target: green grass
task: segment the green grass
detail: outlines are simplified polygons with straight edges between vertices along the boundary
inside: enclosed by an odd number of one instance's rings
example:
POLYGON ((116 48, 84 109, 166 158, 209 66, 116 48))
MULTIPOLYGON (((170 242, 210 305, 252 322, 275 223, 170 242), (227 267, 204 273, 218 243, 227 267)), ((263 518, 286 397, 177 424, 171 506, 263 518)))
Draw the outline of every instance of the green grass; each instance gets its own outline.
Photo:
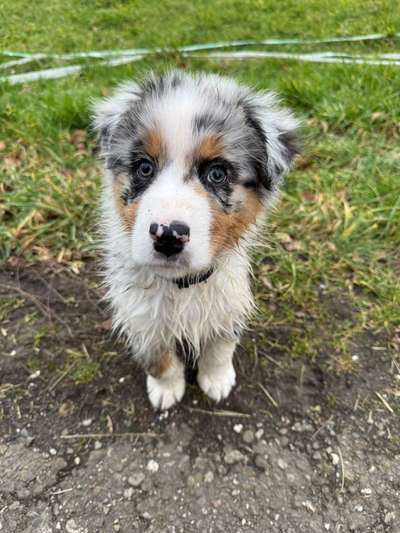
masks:
MULTIPOLYGON (((317 322, 305 332, 294 333, 292 354, 313 353, 316 334, 331 322, 320 296, 322 286, 325 294, 343 293, 357 310, 353 332, 366 327, 392 334, 400 324, 399 250, 400 236, 399 122, 400 68, 383 66, 310 64, 283 60, 211 61, 168 53, 155 56, 143 62, 115 68, 89 67, 79 74, 64 79, 13 86, 0 83, 0 231, 1 259, 17 254, 33 260, 56 258, 62 262, 83 260, 95 254, 95 217, 99 186, 99 170, 93 155, 94 140, 89 127, 89 107, 91 99, 108 93, 119 80, 140 75, 149 69, 162 70, 171 66, 220 72, 261 88, 275 88, 304 121, 304 152, 295 171, 288 177, 281 206, 270 218, 269 248, 260 247, 255 258, 260 265, 257 293, 262 312, 257 322, 260 326, 273 303, 280 302, 274 320, 288 321, 295 309, 317 322)), ((176 0, 159 3, 153 0, 37 2, 34 10, 27 1, 0 2, 0 49, 63 52, 148 46, 172 47, 199 42, 249 38, 286 37, 325 37, 333 35, 400 32, 400 14, 396 1, 291 1, 287 2, 244 0, 183 2, 176 0)), ((400 52, 400 40, 389 38, 379 42, 302 46, 301 51, 334 50, 354 52, 400 52)), ((349 336, 344 322, 326 341, 340 348, 349 336)), ((57 64, 47 60, 34 67, 57 64)), ((14 72, 30 70, 27 66, 14 72)), ((278 49, 294 50, 291 46, 278 49)))

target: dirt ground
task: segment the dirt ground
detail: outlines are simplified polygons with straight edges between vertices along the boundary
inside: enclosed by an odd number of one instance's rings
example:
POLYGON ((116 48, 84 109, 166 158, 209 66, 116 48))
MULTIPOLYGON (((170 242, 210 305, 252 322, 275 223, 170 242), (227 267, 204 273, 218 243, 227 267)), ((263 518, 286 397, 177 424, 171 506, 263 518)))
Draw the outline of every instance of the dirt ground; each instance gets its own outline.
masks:
MULTIPOLYGON (((280 352, 239 349, 235 360, 239 382, 228 400, 216 407, 201 394, 194 381, 194 369, 187 370, 192 381, 181 404, 168 413, 154 413, 146 398, 143 373, 130 361, 125 347, 109 334, 109 316, 92 265, 75 274, 69 269, 50 265, 30 266, 15 262, 2 268, 0 283, 0 532, 9 533, 175 532, 245 532, 298 533, 347 532, 400 533, 400 369, 395 352, 387 348, 387 340, 365 331, 352 344, 358 372, 334 372, 324 357, 311 360, 290 357, 280 352)), ((249 332, 242 345, 248 346, 264 334, 260 331, 249 332)), ((277 330, 268 334, 282 337, 287 333, 277 330)))

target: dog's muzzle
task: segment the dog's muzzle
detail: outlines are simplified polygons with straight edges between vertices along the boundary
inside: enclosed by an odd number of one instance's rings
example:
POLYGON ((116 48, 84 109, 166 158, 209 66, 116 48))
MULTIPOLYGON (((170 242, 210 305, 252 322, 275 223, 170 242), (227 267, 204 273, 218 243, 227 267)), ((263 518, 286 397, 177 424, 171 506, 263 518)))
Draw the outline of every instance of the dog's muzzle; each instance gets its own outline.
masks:
POLYGON ((188 225, 183 222, 177 221, 173 221, 169 224, 165 224, 151 223, 149 230, 150 236, 154 242, 153 244, 154 250, 168 257, 181 253, 184 248, 186 243, 190 241, 190 229, 188 225))

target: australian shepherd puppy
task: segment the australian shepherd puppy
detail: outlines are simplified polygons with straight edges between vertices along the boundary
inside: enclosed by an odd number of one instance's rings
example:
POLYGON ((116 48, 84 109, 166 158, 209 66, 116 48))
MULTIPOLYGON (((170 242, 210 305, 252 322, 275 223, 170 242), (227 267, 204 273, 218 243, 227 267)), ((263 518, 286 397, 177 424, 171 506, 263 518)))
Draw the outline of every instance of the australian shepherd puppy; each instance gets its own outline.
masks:
POLYGON ((281 107, 275 95, 269 92, 256 92, 232 80, 217 75, 171 72, 160 76, 151 76, 139 83, 129 82, 122 85, 111 96, 95 104, 94 123, 99 138, 100 154, 105 166, 102 202, 102 226, 104 234, 105 271, 108 294, 113 310, 113 327, 124 335, 134 356, 147 373, 147 389, 150 401, 155 408, 168 409, 183 397, 185 389, 184 363, 180 355, 181 351, 198 360, 197 381, 204 393, 217 402, 228 396, 235 383, 235 372, 232 360, 236 345, 253 305, 250 283, 249 251, 264 220, 266 211, 276 200, 282 178, 288 170, 295 153, 294 136, 298 123, 289 111, 281 107))

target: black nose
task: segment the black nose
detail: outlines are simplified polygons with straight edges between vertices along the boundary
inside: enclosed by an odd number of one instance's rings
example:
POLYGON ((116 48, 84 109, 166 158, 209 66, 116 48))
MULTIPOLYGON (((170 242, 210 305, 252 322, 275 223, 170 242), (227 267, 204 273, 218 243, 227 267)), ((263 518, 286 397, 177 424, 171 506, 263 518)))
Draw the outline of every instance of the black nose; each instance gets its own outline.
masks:
POLYGON ((161 253, 167 257, 180 253, 190 238, 190 228, 184 222, 176 221, 172 221, 170 225, 153 223, 150 225, 149 232, 154 242, 154 248, 157 252, 161 253))

